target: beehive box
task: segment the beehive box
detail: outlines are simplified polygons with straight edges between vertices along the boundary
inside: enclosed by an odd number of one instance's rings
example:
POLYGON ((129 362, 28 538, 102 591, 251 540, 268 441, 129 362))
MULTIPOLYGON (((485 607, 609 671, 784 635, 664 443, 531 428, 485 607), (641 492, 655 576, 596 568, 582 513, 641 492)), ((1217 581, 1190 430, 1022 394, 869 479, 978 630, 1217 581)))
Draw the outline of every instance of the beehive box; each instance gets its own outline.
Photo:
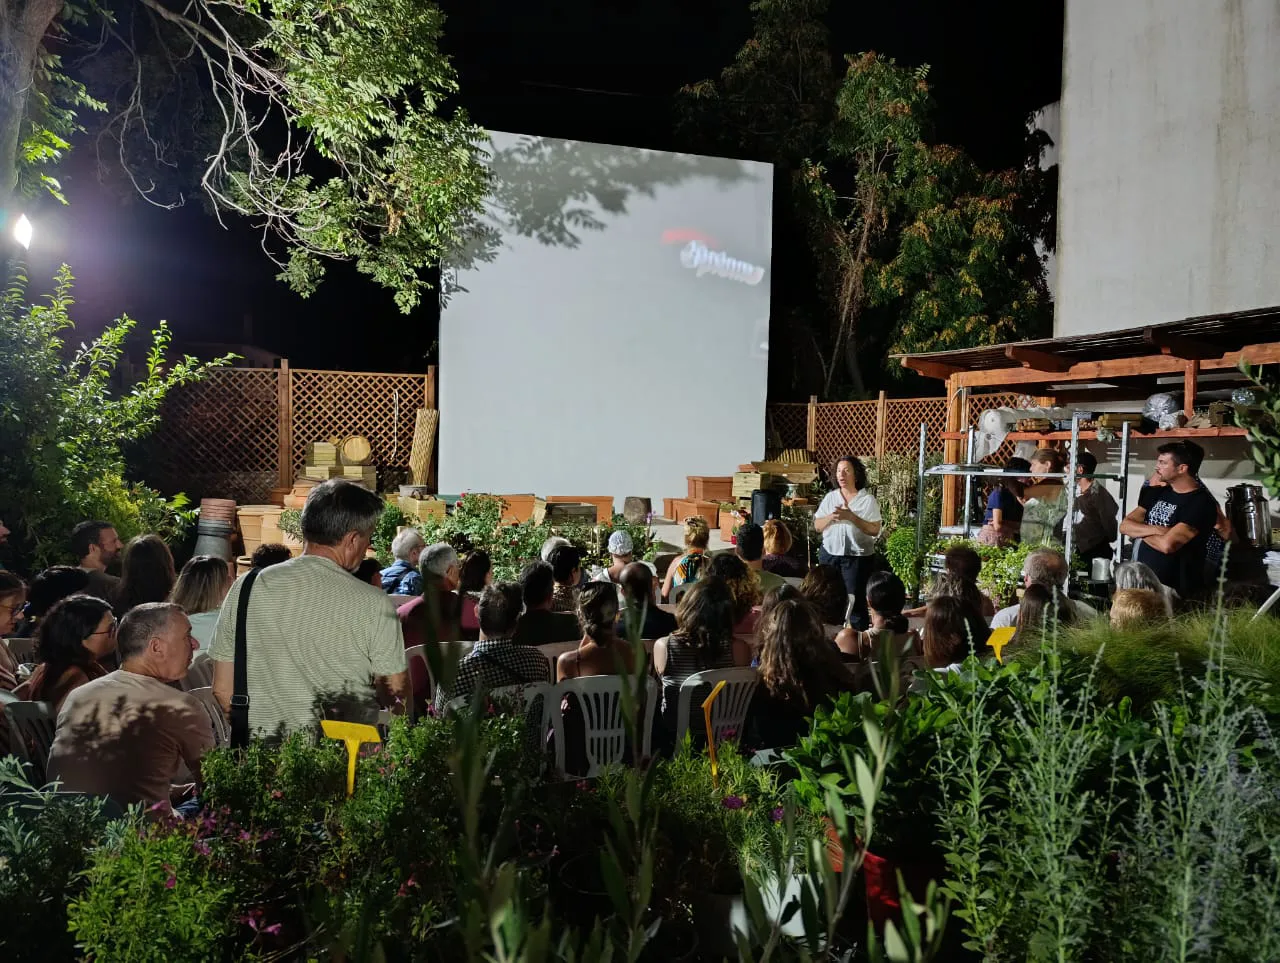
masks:
POLYGON ((706 520, 709 528, 716 529, 719 524, 719 513, 720 503, 716 501, 707 501, 692 499, 676 499, 674 503, 674 521, 682 524, 689 516, 700 516, 706 520))
POLYGON ((722 501, 729 500, 733 495, 733 476, 687 476, 688 490, 688 499, 702 501, 722 501))
POLYGON ((733 478, 732 494, 734 498, 749 498, 755 490, 772 488, 778 481, 773 474, 756 471, 749 472, 736 472, 733 478))
POLYGON ((307 463, 313 465, 336 465, 338 461, 337 445, 326 441, 313 442, 308 446, 307 457, 307 463))
POLYGON ((571 496, 553 495, 546 498, 547 504, 562 503, 589 504, 595 506, 596 510, 594 521, 601 523, 611 523, 613 514, 613 496, 571 496))
POLYGON ((598 509, 596 505, 586 503, 553 501, 549 497, 545 517, 546 522, 553 525, 572 524, 580 524, 595 525, 598 519, 598 509))
POLYGON ((307 478, 320 481, 327 480, 337 475, 339 471, 336 465, 307 465, 304 469, 304 474, 307 478))
POLYGON ((443 521, 446 514, 446 506, 444 502, 436 498, 420 499, 404 496, 398 496, 396 503, 405 514, 421 522, 430 520, 443 521))

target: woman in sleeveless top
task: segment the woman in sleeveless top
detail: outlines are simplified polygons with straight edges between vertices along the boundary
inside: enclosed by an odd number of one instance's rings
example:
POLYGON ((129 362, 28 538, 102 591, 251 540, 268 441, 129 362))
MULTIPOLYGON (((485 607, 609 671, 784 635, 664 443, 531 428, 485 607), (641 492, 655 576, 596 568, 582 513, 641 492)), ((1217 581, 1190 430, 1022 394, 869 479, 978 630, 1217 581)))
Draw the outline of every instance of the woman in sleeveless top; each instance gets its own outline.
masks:
POLYGON ((557 682, 579 677, 619 674, 621 668, 631 671, 634 664, 634 653, 630 643, 616 636, 615 627, 618 613, 617 592, 612 582, 589 583, 579 593, 578 617, 584 629, 584 637, 575 650, 561 654, 557 661, 557 682))
POLYGON ((921 656, 921 645, 917 634, 909 629, 908 620, 903 613, 906 597, 904 584, 894 573, 881 571, 872 575, 867 584, 867 602, 871 625, 869 629, 860 632, 848 625, 836 636, 836 644, 841 652, 858 660, 868 660, 877 658, 883 644, 888 641, 898 658, 904 659, 921 656))
POLYGON ((687 552, 671 563, 666 572, 662 589, 662 599, 669 599, 672 588, 687 582, 695 582, 704 572, 708 560, 706 553, 710 537, 709 527, 704 519, 699 516, 691 516, 685 520, 683 541, 687 552))
POLYGON ((662 697, 661 714, 664 728, 674 736, 680 687, 689 676, 704 670, 729 668, 749 665, 751 654, 746 642, 733 638, 734 599, 727 585, 721 578, 708 576, 699 580, 681 599, 677 608, 677 630, 669 637, 655 641, 653 655, 655 671, 661 681, 662 697))

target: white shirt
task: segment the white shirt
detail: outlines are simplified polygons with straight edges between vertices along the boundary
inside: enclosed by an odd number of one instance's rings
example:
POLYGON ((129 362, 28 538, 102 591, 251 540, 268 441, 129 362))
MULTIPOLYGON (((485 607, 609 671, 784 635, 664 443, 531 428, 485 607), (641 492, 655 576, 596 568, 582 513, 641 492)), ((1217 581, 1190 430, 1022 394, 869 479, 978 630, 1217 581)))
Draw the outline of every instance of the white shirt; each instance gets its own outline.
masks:
POLYGON ((212 644, 220 612, 219 608, 207 612, 194 614, 189 616, 191 627, 191 634, 199 643, 198 652, 203 653, 207 652, 212 644))
MULTIPOLYGON (((876 537, 865 533, 850 521, 836 521, 827 526, 822 533, 822 546, 828 554, 835 556, 848 555, 859 556, 873 554, 876 537)), ((815 514, 815 518, 823 518, 831 515, 838 509, 846 507, 865 521, 873 523, 882 521, 879 505, 874 496, 865 489, 859 491, 847 504, 838 488, 826 494, 815 514)))
MULTIPOLYGON (((1020 606, 1016 604, 997 611, 990 624, 991 629, 1006 627, 1016 627, 1020 606)), ((1069 599, 1073 607, 1077 623, 1088 620, 1098 616, 1097 610, 1079 600, 1069 599)))

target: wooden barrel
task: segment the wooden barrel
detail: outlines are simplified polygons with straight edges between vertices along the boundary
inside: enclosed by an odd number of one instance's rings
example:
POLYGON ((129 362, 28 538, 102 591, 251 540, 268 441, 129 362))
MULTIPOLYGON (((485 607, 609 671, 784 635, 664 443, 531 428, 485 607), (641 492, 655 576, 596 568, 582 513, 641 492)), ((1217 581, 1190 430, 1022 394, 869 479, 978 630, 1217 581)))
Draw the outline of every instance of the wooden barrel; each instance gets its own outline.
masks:
POLYGON ((340 463, 349 466, 362 466, 369 462, 372 452, 369 440, 364 435, 355 434, 344 437, 338 446, 340 463))

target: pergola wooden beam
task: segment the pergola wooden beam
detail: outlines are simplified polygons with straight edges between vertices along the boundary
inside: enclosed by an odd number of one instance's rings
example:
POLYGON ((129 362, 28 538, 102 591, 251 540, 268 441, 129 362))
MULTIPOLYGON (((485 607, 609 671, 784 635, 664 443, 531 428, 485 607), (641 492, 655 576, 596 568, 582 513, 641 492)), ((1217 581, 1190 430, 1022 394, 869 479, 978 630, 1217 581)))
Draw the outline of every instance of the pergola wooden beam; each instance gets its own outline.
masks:
POLYGON ((1147 326, 1143 332, 1143 341, 1159 349, 1162 354, 1188 361, 1202 361, 1220 357, 1222 353, 1220 348, 1209 343, 1147 326))
POLYGON ((912 357, 905 357, 902 362, 904 366, 926 377, 945 381, 959 370, 955 367, 941 362, 912 357))
POLYGON ((1059 373, 1069 371, 1073 363, 1068 359, 1049 351, 1020 345, 1007 345, 1004 350, 1005 356, 1011 360, 1021 363, 1023 367, 1039 371, 1059 373))
MULTIPOLYGON (((1025 385, 1040 385, 1078 381, 1110 381, 1117 378, 1185 374, 1187 361, 1159 353, 1159 355, 1075 363, 1065 371, 1051 374, 1022 367, 953 371, 954 387, 986 388, 1025 385)), ((1200 371, 1235 369, 1243 358, 1252 364, 1280 363, 1280 341, 1248 346, 1240 350, 1226 353, 1217 358, 1200 360, 1200 371)), ((929 374, 912 364, 921 374, 929 374)))

